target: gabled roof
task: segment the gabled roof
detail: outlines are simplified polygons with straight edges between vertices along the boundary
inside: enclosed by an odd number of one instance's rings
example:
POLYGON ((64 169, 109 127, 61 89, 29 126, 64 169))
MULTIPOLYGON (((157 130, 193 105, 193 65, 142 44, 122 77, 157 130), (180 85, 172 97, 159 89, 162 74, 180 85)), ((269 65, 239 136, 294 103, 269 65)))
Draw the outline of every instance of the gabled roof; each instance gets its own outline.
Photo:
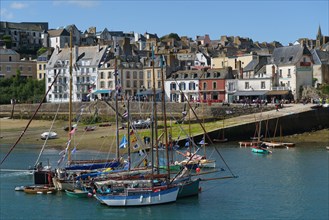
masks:
MULTIPOLYGON (((106 51, 107 46, 88 46, 84 47, 78 47, 78 61, 83 60, 90 60, 90 66, 95 66, 99 64, 102 60, 103 55, 106 51)), ((69 60, 70 58, 70 48, 61 48, 58 54, 56 50, 55 50, 52 55, 48 63, 49 67, 54 67, 54 66, 58 60, 62 61, 69 60)), ((75 48, 74 50, 73 48, 73 54, 74 52, 75 48)))
POLYGON ((48 30, 49 37, 53 37, 66 36, 70 36, 70 33, 65 29, 59 29, 55 30, 48 30))
POLYGON ((15 50, 11 49, 8 49, 0 48, 0 55, 18 55, 18 54, 15 50))
POLYGON ((312 50, 311 51, 313 58, 314 64, 318 65, 325 64, 329 64, 329 51, 325 51, 317 50, 314 49, 312 50))
POLYGON ((308 50, 306 46, 298 45, 292 45, 294 46, 289 46, 277 48, 274 49, 272 56, 271 63, 273 63, 277 65, 294 65, 300 60, 303 55, 311 55, 310 51, 308 50))

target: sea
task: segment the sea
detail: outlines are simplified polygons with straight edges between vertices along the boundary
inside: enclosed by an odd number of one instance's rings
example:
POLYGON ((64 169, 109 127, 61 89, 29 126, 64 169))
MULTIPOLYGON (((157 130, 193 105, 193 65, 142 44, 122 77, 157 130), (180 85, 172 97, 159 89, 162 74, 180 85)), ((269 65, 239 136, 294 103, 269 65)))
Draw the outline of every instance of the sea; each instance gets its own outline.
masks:
MULTIPOLYGON (((178 200, 174 203, 152 206, 120 208, 113 208, 102 205, 94 198, 72 198, 61 192, 45 195, 29 195, 13 189, 17 186, 33 184, 33 176, 25 171, 29 166, 34 165, 40 151, 37 147, 25 146, 17 146, 1 166, 0 179, 0 220, 21 219, 45 219, 49 220, 92 219, 121 220, 128 219, 132 220, 137 219, 208 219, 286 219, 325 220, 329 219, 328 200, 329 196, 328 189, 328 164, 329 152, 322 143, 303 143, 287 149, 273 149, 272 154, 264 155, 251 152, 250 148, 241 147, 235 142, 219 143, 214 146, 207 146, 206 153, 208 158, 216 159, 217 171, 200 177, 204 179, 229 176, 233 173, 237 178, 209 180, 201 182, 199 195, 178 200)), ((59 157, 59 151, 55 149, 46 149, 42 155, 43 164, 56 166, 59 157)), ((87 158, 100 156, 100 152, 84 151, 76 151, 76 157, 87 158)), ((1 160, 8 153, 9 147, 0 146, 1 160)), ((201 173, 206 171, 202 168, 201 173)), ((135 159, 140 155, 136 154, 135 159)))

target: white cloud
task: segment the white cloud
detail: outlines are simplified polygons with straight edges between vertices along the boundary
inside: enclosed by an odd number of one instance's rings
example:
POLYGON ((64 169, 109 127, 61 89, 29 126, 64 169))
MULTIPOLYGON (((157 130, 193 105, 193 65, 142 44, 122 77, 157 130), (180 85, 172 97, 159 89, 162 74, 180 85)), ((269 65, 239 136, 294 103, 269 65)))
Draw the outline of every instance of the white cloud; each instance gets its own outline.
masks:
POLYGON ((23 3, 15 2, 14 2, 9 6, 13 9, 22 9, 27 7, 28 5, 23 3))
POLYGON ((4 8, 5 9, 0 9, 0 14, 1 20, 8 20, 13 19, 14 16, 13 13, 4 8))
POLYGON ((82 8, 86 8, 95 7, 99 5, 99 2, 97 1, 81 0, 72 0, 64 1, 58 0, 54 0, 53 3, 54 6, 59 6, 64 4, 68 4, 76 6, 82 8))

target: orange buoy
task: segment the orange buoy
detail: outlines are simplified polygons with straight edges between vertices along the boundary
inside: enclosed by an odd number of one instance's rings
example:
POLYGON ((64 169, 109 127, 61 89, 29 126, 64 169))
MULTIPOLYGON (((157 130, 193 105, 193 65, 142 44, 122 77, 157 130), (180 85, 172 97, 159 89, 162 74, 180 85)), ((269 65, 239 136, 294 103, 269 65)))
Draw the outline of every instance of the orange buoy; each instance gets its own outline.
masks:
POLYGON ((200 172, 200 168, 198 168, 200 167, 196 168, 196 172, 199 173, 200 172))

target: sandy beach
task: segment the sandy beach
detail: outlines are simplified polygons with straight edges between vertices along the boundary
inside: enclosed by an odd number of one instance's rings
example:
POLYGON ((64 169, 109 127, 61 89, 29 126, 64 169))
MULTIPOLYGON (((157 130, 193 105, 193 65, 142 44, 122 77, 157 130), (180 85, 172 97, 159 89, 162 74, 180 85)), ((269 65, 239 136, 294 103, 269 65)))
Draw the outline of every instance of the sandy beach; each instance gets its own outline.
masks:
MULTIPOLYGON (((86 132, 83 125, 79 126, 71 143, 74 143, 74 146, 78 146, 79 149, 92 150, 108 151, 108 149, 113 147, 113 151, 115 151, 114 147, 115 143, 115 123, 110 126, 104 127, 97 125, 95 131, 90 131, 86 132)), ((0 118, 0 144, 4 146, 12 146, 17 140, 25 128, 29 121, 16 119, 0 118)), ((36 147, 42 146, 44 144, 44 140, 42 140, 40 135, 51 127, 52 121, 38 120, 34 120, 30 123, 29 127, 21 139, 19 143, 20 144, 32 145, 36 147)), ((327 146, 329 142, 329 128, 316 131, 286 136, 282 138, 284 141, 296 143, 296 144, 304 142, 313 142, 322 143, 327 146)), ((57 139, 48 140, 47 146, 59 149, 63 149, 66 147, 66 143, 68 139, 68 132, 63 129, 68 123, 64 121, 56 121, 53 126, 53 130, 59 135, 57 139)), ((120 133, 122 135, 128 132, 126 130, 121 130, 120 133)), ((145 133, 147 131, 141 131, 145 133)))

